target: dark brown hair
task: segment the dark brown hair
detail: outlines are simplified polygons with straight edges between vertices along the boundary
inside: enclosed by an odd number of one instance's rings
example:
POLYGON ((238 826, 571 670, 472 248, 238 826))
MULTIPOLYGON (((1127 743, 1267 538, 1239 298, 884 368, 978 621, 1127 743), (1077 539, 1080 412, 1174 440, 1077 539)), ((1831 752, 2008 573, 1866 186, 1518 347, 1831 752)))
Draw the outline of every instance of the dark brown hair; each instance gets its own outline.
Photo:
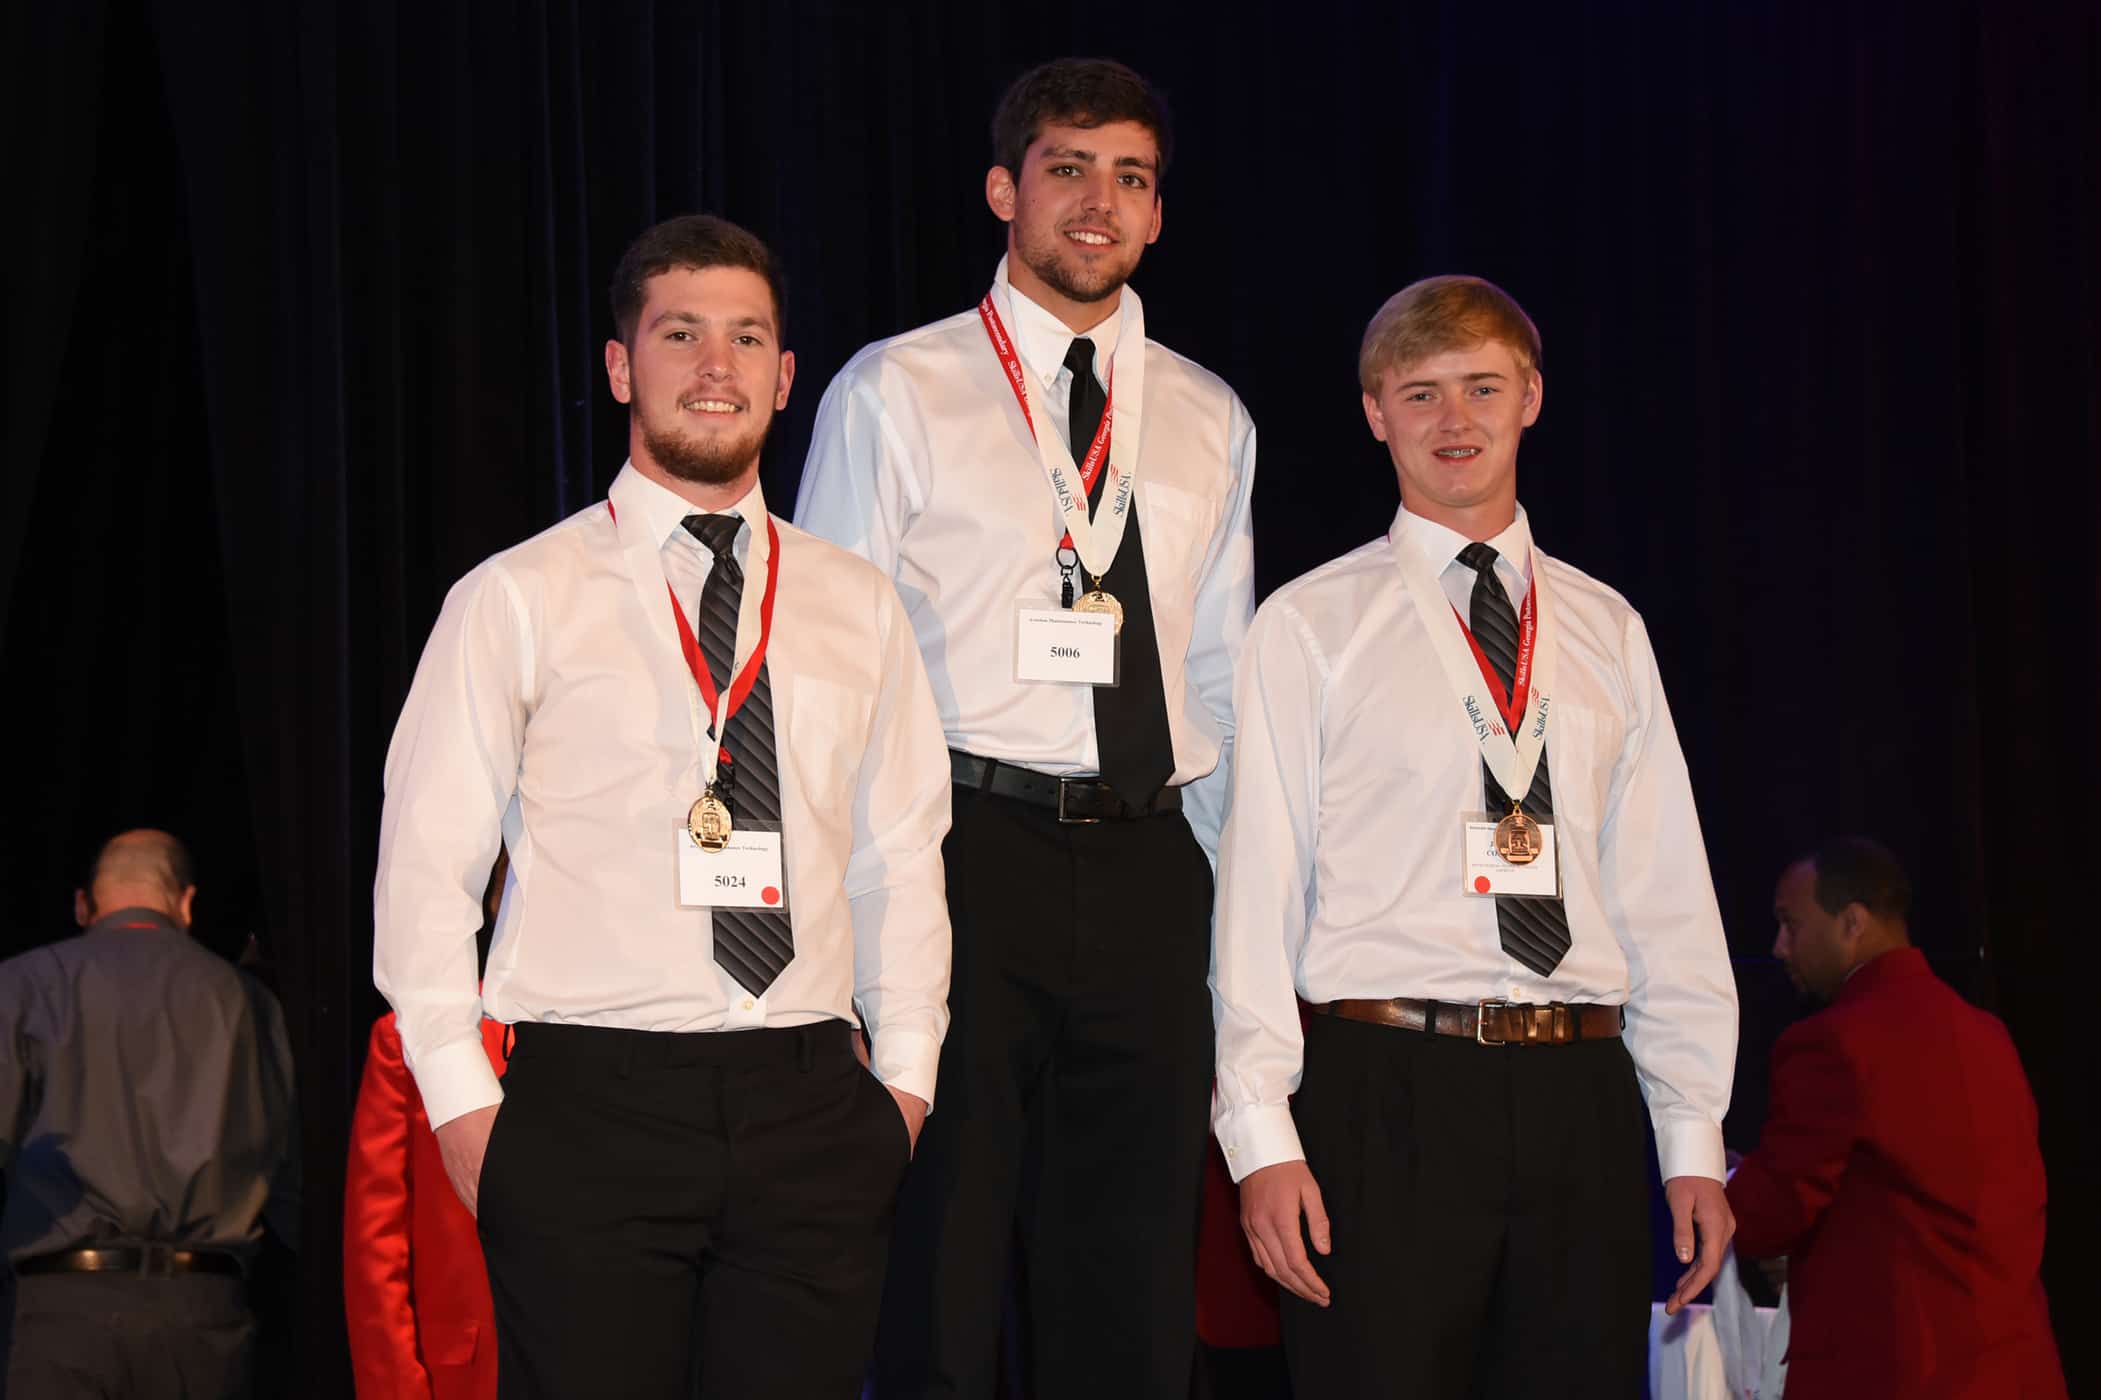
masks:
POLYGON ((648 280, 672 269, 699 270, 714 267, 738 267, 752 270, 767 282, 774 304, 774 332, 780 346, 785 348, 784 280, 775 256, 760 238, 738 225, 713 215, 693 214, 668 219, 646 230, 627 248, 615 270, 609 289, 610 307, 620 342, 631 347, 637 320, 646 301, 648 280))
POLYGON ((1062 124, 1089 129, 1121 121, 1130 121, 1152 132, 1159 152, 1155 181, 1163 180, 1174 148, 1172 122, 1165 100, 1155 88, 1128 66, 1110 59, 1065 58, 1043 64, 1018 77, 1002 97, 994 116, 991 129, 994 161, 1019 180, 1025 155, 1047 125, 1062 124))

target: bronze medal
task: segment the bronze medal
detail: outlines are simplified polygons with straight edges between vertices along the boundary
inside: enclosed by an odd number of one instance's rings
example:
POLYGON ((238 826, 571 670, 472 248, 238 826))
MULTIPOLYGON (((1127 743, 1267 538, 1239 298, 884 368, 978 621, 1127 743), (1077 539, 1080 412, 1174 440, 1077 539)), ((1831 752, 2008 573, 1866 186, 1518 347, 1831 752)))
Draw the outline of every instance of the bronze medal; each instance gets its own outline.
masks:
POLYGON ((1535 860, 1543 850, 1543 835, 1538 823, 1513 806, 1512 812, 1499 821, 1493 833, 1493 843, 1497 854, 1508 863, 1519 866, 1526 865, 1535 860))
POLYGON ((689 810, 687 828, 694 843, 705 851, 712 853, 721 851, 726 847, 733 829, 732 815, 729 807, 715 793, 711 784, 689 810))
POLYGON ((1098 579, 1097 586, 1074 602, 1072 610, 1076 612, 1109 615, 1113 621, 1113 630, 1119 634, 1124 622, 1124 610, 1120 601, 1100 588, 1098 579))

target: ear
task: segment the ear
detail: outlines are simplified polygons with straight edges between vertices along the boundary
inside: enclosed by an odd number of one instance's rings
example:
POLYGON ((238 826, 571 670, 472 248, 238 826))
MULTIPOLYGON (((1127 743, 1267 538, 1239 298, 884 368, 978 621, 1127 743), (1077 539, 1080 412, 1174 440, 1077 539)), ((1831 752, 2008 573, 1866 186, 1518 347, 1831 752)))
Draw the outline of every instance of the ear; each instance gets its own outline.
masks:
POLYGON ((788 402, 795 371, 795 357, 793 352, 783 352, 780 358, 780 362, 777 391, 774 403, 775 412, 784 410, 788 402))
POLYGON ((1018 191, 1014 175, 1002 165, 995 165, 987 171, 985 183, 985 195, 988 205, 997 218, 1006 223, 1011 223, 1015 217, 1018 197, 1018 191))
POLYGON ((1536 368, 1528 372, 1524 391, 1522 427, 1530 427, 1536 422, 1543 404, 1543 377, 1536 368))
POLYGON ((176 920, 179 925, 186 929, 193 924, 193 904, 198 888, 193 884, 186 887, 180 896, 176 912, 176 920))
POLYGON ((1382 409, 1377 398, 1371 392, 1363 392, 1362 397, 1362 405, 1367 422, 1375 439, 1383 443, 1388 441, 1387 429, 1382 409))
POLYGON ((74 915, 77 927, 85 928, 93 921, 93 909, 86 890, 77 887, 74 898, 74 915))
POLYGON ((1153 208, 1151 221, 1149 230, 1145 240, 1147 246, 1157 242, 1161 232, 1163 215, 1163 203, 1162 198, 1156 195, 1153 208))
POLYGON ((627 404, 632 402, 631 376, 627 347, 617 338, 607 340, 604 350, 604 361, 612 396, 620 403, 627 404))

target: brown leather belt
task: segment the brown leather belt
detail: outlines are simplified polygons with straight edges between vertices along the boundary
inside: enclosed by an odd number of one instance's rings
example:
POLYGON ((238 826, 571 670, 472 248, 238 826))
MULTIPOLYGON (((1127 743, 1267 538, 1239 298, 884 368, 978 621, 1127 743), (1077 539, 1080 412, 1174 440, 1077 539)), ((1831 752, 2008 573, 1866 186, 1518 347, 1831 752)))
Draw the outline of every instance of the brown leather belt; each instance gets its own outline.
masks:
POLYGON ((1541 1004, 1516 1003, 1494 998, 1464 1003, 1397 998, 1382 1000, 1342 1000, 1310 1006, 1316 1013, 1411 1030, 1468 1039, 1484 1045, 1560 1045, 1579 1041, 1617 1038, 1622 1034, 1623 1008, 1614 1005, 1557 1003, 1541 1004))
POLYGON ((1165 787, 1142 807, 1129 804, 1109 785, 1098 778, 1063 778, 951 749, 952 782, 959 785, 1053 809, 1061 823, 1076 824, 1137 820, 1182 808, 1181 792, 1178 787, 1165 787))
POLYGON ((149 1277, 167 1277, 179 1274, 201 1273, 240 1276, 243 1272, 239 1259, 224 1251, 175 1249, 163 1244, 106 1248, 83 1248, 48 1254, 14 1262, 16 1275, 83 1273, 126 1273, 149 1277))

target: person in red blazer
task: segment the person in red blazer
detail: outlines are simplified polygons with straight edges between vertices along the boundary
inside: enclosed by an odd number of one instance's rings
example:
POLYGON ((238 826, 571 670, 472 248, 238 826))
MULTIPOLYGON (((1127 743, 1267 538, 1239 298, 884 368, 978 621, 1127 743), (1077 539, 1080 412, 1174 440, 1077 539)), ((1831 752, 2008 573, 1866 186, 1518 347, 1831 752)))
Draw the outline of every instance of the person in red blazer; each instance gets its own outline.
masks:
POLYGON ((1776 952, 1802 989, 1829 1006, 1787 1030, 1773 1052, 1769 1116, 1758 1148, 1743 1159, 1728 1187, 1739 1253, 1752 1258, 1786 1257, 1792 1329, 1786 1389, 1788 1400, 1899 1395, 1911 1400, 2046 1400, 2067 1395, 2039 1272, 2044 1243, 2045 1185, 2033 1098, 2013 1044, 1999 1020, 1970 1006, 1932 972, 1908 936, 1909 881, 1889 851, 1861 838, 1841 838, 1785 871, 1776 890, 1776 952))
MULTIPOLYGON (((448 1183, 422 1102, 405 1063, 392 1012, 374 1023, 353 1122, 345 1192, 344 1284, 347 1322, 357 1395, 364 1400, 491 1400, 497 1395, 495 1325, 490 1290, 475 1222, 448 1183)), ((502 1074, 504 1024, 484 1019, 483 1041, 493 1068, 502 1074)))

